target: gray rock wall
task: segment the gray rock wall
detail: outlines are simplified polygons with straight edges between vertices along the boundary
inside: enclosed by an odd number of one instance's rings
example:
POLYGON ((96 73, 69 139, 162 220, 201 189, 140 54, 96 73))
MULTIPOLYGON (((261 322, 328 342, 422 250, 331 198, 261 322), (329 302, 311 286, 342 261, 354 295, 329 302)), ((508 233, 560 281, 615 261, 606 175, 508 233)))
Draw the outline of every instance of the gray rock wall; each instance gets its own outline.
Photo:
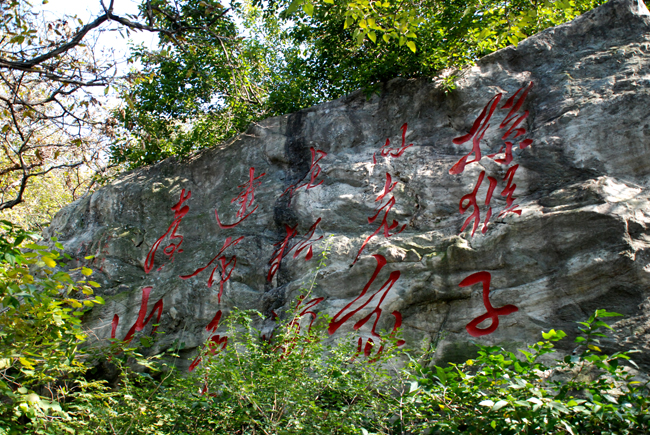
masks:
POLYGON ((222 333, 217 324, 233 306, 258 309, 267 315, 264 331, 270 333, 274 317, 299 296, 301 284, 309 280, 327 239, 332 254, 308 298, 314 311, 331 315, 333 337, 354 330, 364 350, 368 339, 381 342, 372 329, 390 331, 400 322, 407 347, 436 346, 438 360, 459 360, 471 355, 471 342, 499 343, 513 349, 539 338, 540 331, 558 327, 567 331, 599 307, 628 316, 617 324, 618 337, 608 345, 642 348, 640 362, 650 366, 649 244, 650 240, 650 15, 641 0, 613 0, 569 23, 543 32, 485 58, 463 74, 455 90, 446 95, 434 80, 394 80, 368 100, 361 92, 289 115, 268 119, 223 146, 201 152, 185 163, 171 160, 123 175, 116 182, 66 207, 55 218, 47 235, 57 235, 76 262, 93 268, 107 305, 94 308, 84 319, 99 339, 129 337, 142 326, 147 334, 159 314, 161 336, 156 346, 163 348, 177 339, 185 343, 188 355, 207 338, 222 333), (146 327, 143 316, 162 306, 146 327), (472 215, 479 217, 474 235, 472 215), (305 260, 311 245, 314 259, 305 260), (469 164, 453 166, 464 157, 469 164))

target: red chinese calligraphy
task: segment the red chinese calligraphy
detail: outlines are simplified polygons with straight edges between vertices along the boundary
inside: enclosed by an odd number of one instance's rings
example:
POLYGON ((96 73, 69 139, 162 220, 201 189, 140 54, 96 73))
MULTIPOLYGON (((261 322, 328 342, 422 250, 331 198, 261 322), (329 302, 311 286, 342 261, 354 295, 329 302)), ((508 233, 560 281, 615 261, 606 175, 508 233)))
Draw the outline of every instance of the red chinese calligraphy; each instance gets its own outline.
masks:
MULTIPOLYGON (((510 110, 503 120, 499 127, 501 129, 507 129, 501 138, 504 140, 508 139, 514 132, 513 140, 519 137, 526 133, 526 129, 518 126, 522 122, 530 115, 528 109, 518 116, 516 112, 520 110, 525 100, 533 85, 531 81, 528 86, 518 89, 506 102, 501 110, 510 109, 510 110)), ((514 144, 510 141, 505 141, 505 157, 494 159, 497 163, 508 165, 513 161, 513 148, 514 144)), ((533 143, 533 139, 525 139, 519 143, 519 148, 524 149, 533 143)), ((502 146, 498 153, 487 156, 492 158, 497 154, 503 152, 504 148, 502 146)))
MULTIPOLYGON (((165 238, 169 235, 170 244, 163 248, 163 253, 173 260, 174 254, 177 252, 184 252, 180 247, 184 241, 183 236, 176 234, 176 232, 182 220, 189 211, 189 206, 182 204, 191 197, 191 191, 188 191, 186 196, 185 193, 185 189, 183 189, 180 196, 179 202, 170 208, 174 211, 174 220, 168 228, 164 235, 156 241, 151 248, 146 257, 144 265, 144 269, 147 274, 153 269, 155 257, 157 250, 165 238), (174 240, 180 240, 176 243, 171 241, 174 240)), ((158 270, 159 270, 163 267, 161 266, 158 270)))
POLYGON ((244 235, 233 241, 231 237, 227 237, 223 246, 215 256, 204 266, 187 275, 178 276, 182 279, 185 280, 196 276, 211 266, 216 260, 216 264, 212 270, 207 283, 207 287, 210 288, 214 282, 215 273, 219 268, 220 270, 218 275, 220 287, 218 295, 218 301, 220 304, 223 291, 224 285, 230 278, 236 264, 236 256, 233 255, 227 262, 226 257, 222 254, 230 247, 234 247, 244 239, 244 235))
MULTIPOLYGON (((142 290, 142 297, 141 306, 139 311, 137 320, 127 333, 123 341, 123 342, 128 344, 132 339, 135 332, 142 331, 156 312, 156 322, 157 324, 160 320, 163 308, 163 300, 161 299, 155 303, 149 315, 145 318, 149 298, 152 287, 144 287, 142 290)), ((119 316, 115 314, 112 321, 111 334, 111 338, 115 339, 116 330, 119 323, 119 316)), ((156 325, 152 330, 152 334, 156 331, 157 327, 156 325)))
POLYGON ((375 200, 375 202, 383 201, 384 197, 391 192, 397 184, 398 183, 397 181, 393 183, 392 182, 392 178, 390 174, 386 172, 386 182, 384 188, 380 194, 379 194, 375 200))
MULTIPOLYGON (((301 330, 300 320, 304 315, 309 315, 310 317, 307 333, 311 331, 313 324, 317 317, 316 312, 312 311, 313 308, 324 300, 324 297, 320 297, 312 299, 306 303, 302 308, 300 307, 305 298, 306 295, 300 295, 295 310, 297 313, 291 321, 287 324, 287 329, 291 331, 292 338, 285 343, 279 345, 274 348, 274 351, 280 351, 282 354, 281 359, 290 354, 297 345, 299 335, 301 330)), ((270 342, 272 337, 270 337, 268 341, 270 342)))
MULTIPOLYGON (((371 329, 371 335, 381 339, 380 334, 376 332, 376 328, 382 313, 381 305, 388 293, 399 278, 401 273, 400 271, 395 271, 391 272, 388 278, 378 291, 373 294, 362 303, 361 302, 366 296, 370 287, 373 283, 382 269, 387 263, 386 258, 379 254, 372 255, 378 263, 370 279, 364 287, 359 296, 349 303, 332 318, 328 327, 328 333, 331 335, 337 331, 340 327, 356 314, 372 302, 375 297, 378 297, 374 310, 353 325, 353 330, 358 330, 364 325, 374 316, 376 317, 371 329), (358 303, 361 304, 356 308, 351 308, 358 303)), ((391 313, 395 318, 395 322, 390 336, 392 337, 401 326, 402 320, 401 314, 396 310, 391 313)), ((373 339, 369 338, 365 346, 364 355, 369 358, 374 343, 373 339)), ((375 358, 368 362, 373 362, 377 360, 384 348, 383 343, 378 350, 375 358)), ((360 354, 363 339, 359 338, 359 352, 360 354)), ((399 340, 397 343, 398 347, 404 344, 404 340, 399 340)))
POLYGON ((499 316, 504 316, 518 311, 517 307, 513 305, 506 305, 500 308, 494 308, 491 304, 489 297, 490 291, 491 273, 484 271, 472 274, 459 283, 459 287, 467 287, 479 283, 483 283, 483 302, 487 312, 471 321, 465 328, 471 336, 476 337, 491 334, 498 328, 499 322, 499 316), (483 328, 477 326, 487 319, 491 319, 491 323, 489 327, 483 328))
MULTIPOLYGON (((390 148, 390 139, 387 138, 386 143, 381 147, 380 151, 380 155, 383 157, 391 156, 389 157, 397 158, 401 157, 405 150, 412 146, 412 143, 405 146, 405 137, 407 130, 407 123, 404 123, 402 127, 402 145, 398 148, 390 148)), ((376 156, 376 152, 373 155, 373 164, 377 164, 376 156)))
POLYGON ((308 327, 308 331, 310 331, 317 316, 316 312, 312 311, 314 307, 322 302, 326 298, 322 297, 315 298, 308 301, 301 309, 300 306, 305 298, 305 294, 298 297, 298 302, 296 306, 296 310, 300 310, 297 316, 296 315, 289 324, 290 328, 294 325, 298 325, 298 332, 300 331, 300 327, 298 323, 299 319, 306 315, 310 315, 311 319, 308 327))
POLYGON ((309 176, 309 181, 302 183, 297 183, 290 186, 285 190, 281 196, 288 194, 289 196, 288 205, 290 205, 294 194, 300 189, 304 187, 307 190, 318 186, 323 183, 323 180, 315 184, 316 178, 320 175, 321 169, 319 162, 328 154, 321 150, 317 150, 311 146, 310 150, 311 154, 311 161, 309 170, 305 178, 309 176))
POLYGON ((514 199, 512 195, 514 194, 516 188, 516 184, 513 183, 514 176, 519 166, 520 165, 515 165, 510 167, 504 176, 504 180, 507 184, 500 195, 506 197, 506 206, 504 210, 499 213, 498 218, 510 212, 511 212, 521 216, 522 210, 518 209, 517 210, 518 204, 513 205, 514 199))
POLYGON ((312 238, 316 229, 317 225, 321 222, 321 218, 318 218, 316 222, 312 225, 303 238, 297 245, 292 248, 296 250, 295 251, 293 258, 297 258, 301 253, 304 250, 308 248, 305 260, 308 261, 313 257, 313 244, 323 238, 322 234, 319 238, 313 239, 312 238))
MULTIPOLYGON (((368 338, 366 342, 365 346, 363 346, 363 353, 366 358, 369 358, 368 363, 373 363, 379 360, 384 349, 386 345, 380 340, 380 346, 373 358, 370 358, 373 349, 375 345, 373 338, 368 338)), ((402 322, 402 318, 401 314, 397 311, 393 311, 391 314, 395 317, 395 323, 389 337, 390 338, 394 337, 394 334, 398 331, 401 326, 402 322)), ((353 360, 359 355, 361 354, 363 342, 361 336, 358 340, 357 354, 351 359, 353 360)), ((396 344, 399 346, 403 345, 406 342, 403 340, 398 340, 396 344)))
MULTIPOLYGON (((354 324, 353 329, 358 330, 375 315, 375 321, 371 330, 371 334, 376 337, 381 337, 375 330, 382 312, 380 307, 388 293, 400 276, 401 271, 394 271, 390 273, 389 277, 379 290, 372 295, 364 302, 353 310, 351 307, 362 300, 382 269, 387 263, 385 257, 379 254, 372 255, 378 263, 370 279, 364 287, 360 295, 348 304, 332 318, 328 327, 328 333, 331 335, 352 317, 368 305, 379 295, 375 309, 366 316, 354 324)), ((399 322, 395 322, 401 324, 401 317, 393 313, 399 322)))
MULTIPOLYGON (((388 214, 396 202, 394 196, 391 196, 389 200, 384 205, 379 208, 374 216, 368 218, 368 223, 372 224, 376 221, 380 213, 383 211, 383 216, 379 226, 371 235, 366 238, 357 254, 353 263, 354 265, 359 259, 361 254, 371 239, 383 230, 384 236, 387 238, 400 233, 407 227, 405 223, 398 232, 389 233, 400 225, 395 219, 389 226, 387 218, 388 214)), ((390 174, 386 172, 386 180, 384 188, 381 193, 377 197, 375 202, 383 200, 385 196, 393 190, 397 183, 397 182, 392 183, 392 178, 390 174)))
MULTIPOLYGON (((226 347, 228 342, 228 337, 216 334, 209 338, 207 345, 209 349, 209 353, 213 355, 219 351, 223 351, 226 347)), ((217 329, 222 316, 222 312, 223 311, 219 310, 211 321, 206 327, 205 330, 213 334, 217 329)), ((190 372, 194 370, 202 360, 201 354, 193 360, 188 369, 190 372)), ((205 392, 201 393, 204 394, 205 392)))
POLYGON ((472 149, 468 154, 464 156, 456 163, 452 167, 449 171, 450 174, 461 174, 464 170, 466 165, 472 163, 480 161, 481 159, 480 141, 482 140, 485 133, 490 126, 489 122, 503 94, 498 93, 486 104, 479 116, 475 121, 469 133, 463 136, 457 137, 452 140, 453 144, 460 145, 472 139, 472 149), (470 161, 466 160, 474 153, 474 159, 470 161))
POLYGON ((297 227, 291 227, 285 224, 286 237, 281 242, 274 244, 276 248, 273 253, 270 262, 269 261, 270 267, 266 280, 271 281, 278 270, 281 264, 282 259, 292 251, 295 249, 293 257, 295 259, 306 249, 308 249, 304 260, 309 261, 313 256, 313 244, 323 238, 323 236, 313 239, 316 228, 322 219, 318 218, 305 234, 300 242, 299 242, 289 249, 289 244, 292 239, 298 235, 297 227))
MULTIPOLYGON (((485 171, 482 171, 472 192, 462 197, 459 204, 459 210, 460 214, 464 214, 470 207, 473 207, 473 212, 465 221, 460 231, 462 233, 471 221, 474 220, 472 231, 472 236, 473 236, 480 223, 480 210, 478 205, 476 196, 485 176, 485 171), (462 205, 467 200, 467 205, 462 205)), ((493 193, 497 185, 497 180, 490 176, 488 176, 489 184, 488 191, 486 195, 485 205, 489 206, 493 193)), ((492 214, 492 208, 489 207, 482 229, 482 233, 486 233, 488 224, 492 214)))
POLYGON ((278 270, 281 264, 282 259, 285 255, 284 252, 287 248, 291 239, 296 236, 297 232, 296 227, 291 227, 285 224, 286 236, 282 241, 275 244, 276 248, 273 253, 270 262, 270 267, 269 271, 267 275, 267 280, 270 282, 278 270))
POLYGON ((240 224, 248 217, 257 210, 258 206, 256 204, 255 208, 248 213, 246 213, 247 209, 253 204, 255 198, 254 193, 255 189, 262 183, 258 181, 261 177, 265 176, 265 172, 255 178, 254 172, 256 168, 252 167, 249 170, 249 178, 247 183, 238 186, 239 188, 243 188, 242 192, 236 197, 231 200, 231 204, 237 202, 239 205, 239 209, 236 214, 236 217, 240 219, 232 224, 223 224, 220 220, 217 209, 215 210, 215 214, 217 222, 220 228, 225 229, 233 228, 240 224))

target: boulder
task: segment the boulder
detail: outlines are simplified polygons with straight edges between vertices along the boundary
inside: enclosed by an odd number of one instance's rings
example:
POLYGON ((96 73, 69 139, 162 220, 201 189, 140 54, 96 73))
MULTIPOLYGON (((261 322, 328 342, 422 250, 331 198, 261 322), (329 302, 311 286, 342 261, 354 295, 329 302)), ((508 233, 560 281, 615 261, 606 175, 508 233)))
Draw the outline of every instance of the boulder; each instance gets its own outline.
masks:
POLYGON ((233 307, 260 310, 267 319, 259 326, 264 334, 271 334, 276 317, 290 316, 288 308, 302 299, 303 322, 309 323, 312 311, 330 315, 332 338, 351 332, 371 359, 386 335, 399 326, 407 348, 436 347, 435 361, 462 361, 476 351, 470 343, 498 344, 514 350, 540 338, 540 331, 555 328, 575 335, 576 323, 600 308, 626 315, 616 323, 617 337, 607 343, 610 349, 639 348, 638 362, 650 368, 650 14, 641 0, 614 0, 563 25, 552 28, 490 55, 460 74, 455 90, 445 90, 439 79, 393 80, 369 98, 360 92, 295 113, 263 120, 221 146, 199 152, 184 162, 173 159, 123 174, 116 181, 65 207, 54 219, 45 237, 57 237, 73 260, 69 267, 88 266, 107 304, 93 308, 83 318, 97 340, 128 339, 160 323, 154 351, 181 341, 188 358, 207 338, 223 334, 223 320, 233 307), (317 268, 323 250, 330 251, 323 267, 317 268))

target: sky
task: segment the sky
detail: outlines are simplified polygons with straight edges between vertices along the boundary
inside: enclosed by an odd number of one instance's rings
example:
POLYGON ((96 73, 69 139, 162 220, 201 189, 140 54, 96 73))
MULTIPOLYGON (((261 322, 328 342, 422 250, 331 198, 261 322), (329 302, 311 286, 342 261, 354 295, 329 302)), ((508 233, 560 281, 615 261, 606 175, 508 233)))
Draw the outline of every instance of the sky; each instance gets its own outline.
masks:
MULTIPOLYGON (((129 42, 140 44, 153 48, 157 45, 158 36, 150 32, 131 32, 128 38, 122 36, 118 30, 120 26, 114 24, 108 26, 104 24, 100 28, 105 30, 100 33, 98 41, 98 49, 107 53, 113 51, 117 61, 118 75, 123 75, 128 72, 130 67, 126 62, 129 52, 129 42)), ((50 0, 45 4, 38 5, 36 1, 33 3, 36 10, 42 10, 47 20, 61 18, 65 15, 71 16, 75 15, 86 24, 103 12, 100 0, 50 0)), ((137 14, 140 0, 114 0, 114 6, 113 10, 116 15, 137 14)), ((107 4, 111 0, 105 0, 107 4)))

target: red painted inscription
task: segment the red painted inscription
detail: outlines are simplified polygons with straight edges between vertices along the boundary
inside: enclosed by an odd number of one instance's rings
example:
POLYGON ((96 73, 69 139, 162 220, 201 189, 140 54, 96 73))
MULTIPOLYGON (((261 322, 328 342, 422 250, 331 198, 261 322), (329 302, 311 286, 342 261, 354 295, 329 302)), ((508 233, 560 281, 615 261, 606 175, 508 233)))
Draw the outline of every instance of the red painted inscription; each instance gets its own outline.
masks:
POLYGON ((513 305, 508 305, 498 308, 494 308, 491 304, 489 297, 490 291, 491 273, 484 271, 473 274, 465 278, 459 285, 459 287, 467 287, 481 282, 483 286, 483 302, 487 312, 471 321, 466 327, 467 332, 474 337, 478 337, 492 333, 498 328, 499 322, 499 316, 504 316, 518 311, 517 307, 513 305), (477 326, 487 319, 491 319, 491 325, 485 328, 480 328, 477 326))

